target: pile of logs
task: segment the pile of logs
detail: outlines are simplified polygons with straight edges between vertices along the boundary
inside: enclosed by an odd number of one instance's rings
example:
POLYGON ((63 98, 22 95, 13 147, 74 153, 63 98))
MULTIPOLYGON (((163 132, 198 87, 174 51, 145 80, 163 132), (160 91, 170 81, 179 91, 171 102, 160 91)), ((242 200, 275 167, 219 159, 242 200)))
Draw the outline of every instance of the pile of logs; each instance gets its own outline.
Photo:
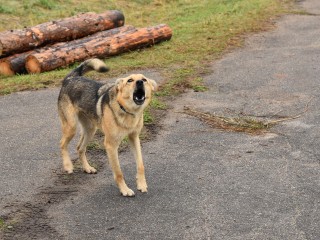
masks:
POLYGON ((137 28, 128 25, 124 25, 124 17, 121 12, 114 10, 99 14, 93 13, 86 13, 72 17, 45 23, 32 27, 21 30, 13 30, 0 32, 0 74, 5 75, 10 75, 26 73, 39 73, 52 70, 61 67, 67 66, 72 63, 94 57, 104 58, 141 48, 151 46, 162 41, 168 40, 172 37, 172 32, 171 28, 164 24, 143 28, 137 28))

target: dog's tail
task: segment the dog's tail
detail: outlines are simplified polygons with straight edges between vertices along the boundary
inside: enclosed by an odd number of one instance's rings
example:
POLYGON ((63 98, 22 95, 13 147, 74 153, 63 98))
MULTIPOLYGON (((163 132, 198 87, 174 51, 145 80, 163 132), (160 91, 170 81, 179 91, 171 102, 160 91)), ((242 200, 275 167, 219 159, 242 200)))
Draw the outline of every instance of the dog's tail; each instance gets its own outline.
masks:
POLYGON ((103 61, 99 59, 95 58, 91 59, 89 59, 80 64, 79 66, 68 74, 66 78, 73 76, 71 77, 81 76, 90 71, 94 70, 98 72, 105 72, 109 71, 109 69, 103 61))

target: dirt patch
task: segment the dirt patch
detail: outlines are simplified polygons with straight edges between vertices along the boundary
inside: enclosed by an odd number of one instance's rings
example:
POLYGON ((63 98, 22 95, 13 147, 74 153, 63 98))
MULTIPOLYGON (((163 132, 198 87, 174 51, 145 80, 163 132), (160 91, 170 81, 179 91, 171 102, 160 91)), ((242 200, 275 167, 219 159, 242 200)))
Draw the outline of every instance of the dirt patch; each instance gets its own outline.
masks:
MULTIPOLYGON (((44 239, 64 239, 55 229, 50 226, 50 219, 47 214, 50 207, 77 195, 82 185, 91 183, 94 176, 82 172, 81 168, 76 168, 74 174, 70 175, 62 173, 53 173, 53 186, 41 189, 39 193, 35 195, 34 199, 29 202, 17 202, 9 204, 5 207, 11 211, 8 215, 0 216, 3 222, 2 225, 2 230, 0 233, 0 239, 44 239)), ((105 161, 94 161, 100 170, 105 167, 105 161)), ((92 154, 94 159, 104 159, 101 157, 95 157, 103 153, 99 152, 96 153, 92 154)), ((76 165, 78 160, 74 160, 76 165)))
POLYGON ((183 112, 188 115, 195 117, 207 124, 211 127, 214 128, 232 132, 242 132, 251 134, 255 134, 257 135, 267 133, 274 123, 266 121, 261 120, 256 118, 244 116, 230 117, 223 116, 219 116, 209 113, 202 112, 185 106, 183 112))

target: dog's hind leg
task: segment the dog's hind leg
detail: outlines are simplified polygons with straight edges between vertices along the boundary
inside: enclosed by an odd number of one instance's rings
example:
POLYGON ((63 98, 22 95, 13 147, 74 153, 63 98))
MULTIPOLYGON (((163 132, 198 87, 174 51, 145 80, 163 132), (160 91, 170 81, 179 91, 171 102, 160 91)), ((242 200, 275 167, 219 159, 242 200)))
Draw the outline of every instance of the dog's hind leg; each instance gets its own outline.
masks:
POLYGON ((129 135, 129 140, 130 146, 136 160, 137 170, 136 181, 137 185, 137 189, 142 192, 147 192, 147 185, 146 181, 145 174, 144 166, 142 157, 140 141, 139 136, 137 133, 132 133, 134 134, 129 135))
POLYGON ((86 156, 86 148, 88 144, 88 143, 93 137, 96 131, 96 128, 92 122, 84 116, 80 115, 79 116, 79 120, 82 128, 82 132, 80 140, 77 148, 79 154, 79 158, 82 164, 83 170, 87 173, 95 173, 98 171, 88 163, 86 156))
POLYGON ((84 138, 84 135, 82 127, 81 128, 80 137, 79 141, 77 145, 77 151, 79 151, 79 150, 84 138))
POLYGON ((62 126, 62 137, 60 142, 60 146, 63 163, 63 167, 66 172, 70 174, 71 173, 73 173, 73 165, 69 155, 68 149, 68 145, 74 136, 76 132, 77 117, 76 116, 75 112, 70 109, 70 111, 63 111, 65 112, 59 111, 59 113, 62 126))

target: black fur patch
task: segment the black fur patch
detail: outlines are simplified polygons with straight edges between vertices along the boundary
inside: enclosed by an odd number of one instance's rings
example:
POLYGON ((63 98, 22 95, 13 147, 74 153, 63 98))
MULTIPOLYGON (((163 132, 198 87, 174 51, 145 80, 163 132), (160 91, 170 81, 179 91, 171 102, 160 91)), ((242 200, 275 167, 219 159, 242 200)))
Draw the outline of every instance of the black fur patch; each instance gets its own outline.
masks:
POLYGON ((108 72, 109 70, 109 68, 105 66, 101 66, 100 68, 99 66, 98 72, 108 72))
POLYGON ((98 92, 99 88, 104 84, 82 77, 76 77, 74 78, 68 78, 64 80, 62 86, 59 98, 64 94, 68 95, 72 103, 75 105, 85 113, 90 115, 96 118, 97 116, 96 105, 99 97, 98 92))
POLYGON ((105 105, 109 105, 110 101, 110 95, 109 97, 110 92, 109 92, 111 88, 111 87, 107 89, 105 93, 104 92, 102 96, 101 107, 101 113, 103 117, 103 110, 105 105))

